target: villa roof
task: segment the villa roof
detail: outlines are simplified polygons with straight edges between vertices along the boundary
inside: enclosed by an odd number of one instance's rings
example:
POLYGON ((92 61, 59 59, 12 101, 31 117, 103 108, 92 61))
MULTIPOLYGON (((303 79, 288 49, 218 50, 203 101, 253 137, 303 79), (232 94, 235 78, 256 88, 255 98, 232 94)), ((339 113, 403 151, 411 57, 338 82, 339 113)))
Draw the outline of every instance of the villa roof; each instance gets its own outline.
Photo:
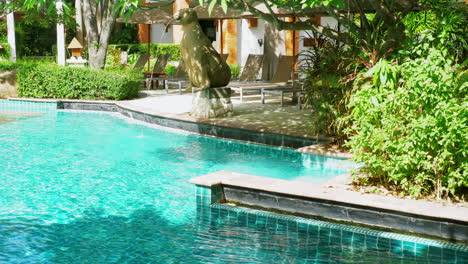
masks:
MULTIPOLYGON (((126 18, 122 17, 117 19, 117 23, 144 24, 166 24, 164 25, 172 24, 170 25, 178 24, 178 22, 174 20, 174 15, 172 10, 168 8, 155 8, 153 9, 141 9, 134 12, 130 18, 126 18)), ((196 12, 199 19, 231 19, 240 18, 241 11, 235 10, 230 9, 225 13, 220 6, 216 6, 209 14, 207 5, 203 6, 199 6, 192 7, 196 12)))
POLYGON ((152 9, 140 9, 135 11, 132 16, 128 18, 122 17, 117 18, 117 23, 144 24, 177 24, 173 17, 173 13, 171 8, 154 8, 152 9))
MULTIPOLYGON (((118 18, 117 23, 145 24, 178 24, 173 18, 174 14, 171 6, 168 7, 136 10, 130 18, 118 18)), ((197 13, 199 19, 230 19, 253 18, 258 17, 251 12, 245 11, 244 12, 234 9, 228 9, 226 12, 217 4, 210 14, 208 11, 208 5, 200 6, 197 2, 191 1, 190 4, 190 8, 193 8, 197 13)), ((324 9, 319 7, 315 8, 310 8, 302 10, 302 12, 296 12, 294 13, 289 10, 272 6, 272 10, 278 17, 283 17, 319 15, 327 15, 324 9)), ((259 3, 254 6, 258 10, 265 13, 269 13, 269 10, 264 3, 257 2, 259 3)), ((349 9, 343 9, 339 12, 358 12, 355 7, 351 6, 349 9)), ((396 2, 401 4, 401 6, 405 6, 405 0, 396 0, 396 2)), ((365 8, 364 12, 373 12, 373 8, 365 8)), ((416 6, 412 9, 419 10, 420 6, 416 6)))

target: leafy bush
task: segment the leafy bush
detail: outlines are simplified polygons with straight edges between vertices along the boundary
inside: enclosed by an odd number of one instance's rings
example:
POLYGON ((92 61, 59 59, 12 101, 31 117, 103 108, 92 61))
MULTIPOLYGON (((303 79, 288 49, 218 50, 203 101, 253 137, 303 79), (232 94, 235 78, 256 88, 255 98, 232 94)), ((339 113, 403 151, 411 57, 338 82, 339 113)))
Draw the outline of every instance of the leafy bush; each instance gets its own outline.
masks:
POLYGON ((177 71, 177 67, 173 65, 167 65, 164 70, 164 71, 167 75, 171 75, 171 76, 175 74, 177 71))
POLYGON ((18 68, 18 65, 17 64, 10 61, 0 61, 0 72, 5 71, 12 70, 18 68))
MULTIPOLYGON (((161 54, 171 54, 169 60, 176 61, 180 60, 180 49, 179 45, 175 44, 163 44, 151 43, 150 46, 150 53, 153 58, 155 58, 161 54)), ((109 45, 109 48, 118 49, 128 53, 129 55, 136 54, 140 55, 148 52, 147 44, 119 44, 115 45, 109 45)))
POLYGON ((136 24, 128 24, 118 23, 114 28, 111 34, 110 38, 109 43, 114 44, 138 44, 138 39, 134 36, 137 36, 138 32, 136 24))
POLYGON ((28 63, 20 65, 18 72, 18 80, 20 85, 18 89, 20 97, 43 98, 89 99, 112 99, 117 100, 128 99, 136 96, 141 82, 141 74, 128 71, 116 70, 94 70, 87 68, 81 68, 65 67, 47 64, 35 64, 28 63))
POLYGON ((413 196, 436 194, 438 198, 444 195, 463 195, 468 187, 468 104, 466 100, 468 89, 467 77, 468 73, 453 61, 447 50, 428 49, 427 56, 405 60, 401 65, 382 60, 353 83, 357 92, 350 99, 352 126, 348 131, 351 136, 347 144, 355 155, 355 160, 367 164, 362 169, 370 181, 398 189, 413 196))
POLYGON ((354 57, 353 52, 356 51, 349 48, 331 41, 322 35, 313 32, 308 36, 314 40, 310 48, 301 52, 300 69, 306 92, 305 98, 306 100, 305 104, 312 109, 315 114, 312 123, 311 129, 313 134, 323 134, 335 136, 336 143, 341 143, 345 138, 342 131, 345 126, 342 122, 342 117, 348 114, 346 104, 351 87, 350 82, 339 81, 356 70, 350 68, 351 61, 347 58, 354 57))
POLYGON ((106 62, 106 67, 119 68, 123 68, 128 65, 122 65, 121 62, 121 58, 122 50, 118 49, 120 48, 109 47, 107 51, 106 62))
POLYGON ((3 60, 8 60, 10 56, 10 48, 9 44, 8 44, 5 39, 5 42, 2 40, 0 43, 2 45, 3 49, 0 49, 0 58, 5 59, 3 60))
POLYGON ((234 79, 238 79, 240 74, 241 69, 239 65, 237 64, 229 64, 229 66, 231 73, 231 78, 234 79))

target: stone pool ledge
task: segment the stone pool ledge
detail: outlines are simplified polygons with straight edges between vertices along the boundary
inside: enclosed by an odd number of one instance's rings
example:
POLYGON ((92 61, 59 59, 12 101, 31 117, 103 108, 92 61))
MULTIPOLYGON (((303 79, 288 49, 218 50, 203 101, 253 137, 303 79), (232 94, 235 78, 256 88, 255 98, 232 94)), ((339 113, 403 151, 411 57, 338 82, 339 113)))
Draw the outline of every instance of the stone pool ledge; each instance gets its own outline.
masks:
POLYGON ((73 99, 43 99, 21 98, 10 98, 7 100, 16 101, 22 101, 44 103, 57 103, 57 109, 76 110, 96 111, 117 112, 127 117, 148 123, 182 130, 197 134, 241 141, 296 149, 327 141, 323 138, 313 138, 284 134, 261 131, 256 130, 252 127, 246 128, 241 128, 227 124, 222 124, 216 120, 205 120, 195 119, 186 115, 179 115, 171 113, 156 111, 147 104, 139 105, 136 100, 124 101, 83 100, 73 99))
POLYGON ((290 181, 242 174, 225 171, 220 171, 191 179, 190 182, 201 188, 210 190, 210 203, 223 202, 233 202, 299 214, 315 216, 367 225, 393 229, 446 239, 453 241, 468 242, 468 208, 451 206, 444 206, 432 202, 416 200, 406 200, 373 194, 364 194, 339 188, 328 188, 327 182, 323 185, 294 181, 290 181))

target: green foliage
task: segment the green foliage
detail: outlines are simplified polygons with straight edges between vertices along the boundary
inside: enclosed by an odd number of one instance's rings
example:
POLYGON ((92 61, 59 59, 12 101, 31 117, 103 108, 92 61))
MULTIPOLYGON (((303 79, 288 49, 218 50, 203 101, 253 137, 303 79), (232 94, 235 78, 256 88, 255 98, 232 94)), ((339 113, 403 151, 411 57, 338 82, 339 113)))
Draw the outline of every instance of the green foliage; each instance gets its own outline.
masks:
POLYGON ((4 61, 0 61, 0 72, 7 71, 19 68, 17 64, 10 61, 2 60, 4 61))
POLYGON ((138 39, 134 36, 137 36, 137 25, 135 24, 117 24, 113 31, 112 30, 111 36, 109 42, 111 44, 138 44, 138 39))
POLYGON ((231 78, 234 79, 238 79, 240 74, 241 69, 239 65, 237 64, 229 64, 229 67, 231 71, 231 78))
MULTIPOLYGON (((152 58, 156 58, 159 54, 171 54, 169 60, 176 61, 180 60, 180 49, 179 45, 175 44, 163 44, 151 43, 150 46, 150 53, 152 58)), ((129 56, 135 54, 139 55, 148 52, 147 44, 119 44, 115 45, 109 45, 109 48, 119 49, 129 54, 129 56)))
POLYGON ((10 45, 5 41, 6 42, 1 41, 0 43, 3 47, 3 49, 0 49, 0 58, 6 60, 8 60, 10 56, 10 45))
POLYGON ((468 17, 466 13, 468 9, 467 7, 456 8, 448 6, 439 8, 441 10, 426 10, 409 14, 404 21, 407 31, 408 39, 405 49, 401 51, 401 54, 412 57, 421 56, 427 56, 427 52, 429 47, 440 49, 447 49, 452 56, 457 60, 463 59, 468 56, 468 17))
POLYGON ((303 77, 304 87, 306 89, 305 104, 313 109, 314 115, 311 128, 313 134, 318 134, 333 135, 338 144, 344 140, 344 134, 342 131, 345 126, 340 118, 348 114, 346 106, 351 86, 349 82, 348 83, 339 81, 356 69, 350 68, 351 62, 347 57, 354 57, 353 50, 328 39, 321 35, 316 33, 311 33, 310 38, 314 39, 313 45, 301 53, 300 69, 303 77))
POLYGON ((466 100, 468 90, 467 71, 463 72, 460 66, 455 64, 448 51, 429 48, 426 56, 407 60, 399 65, 388 61, 383 60, 359 77, 354 84, 357 91, 352 97, 350 103, 353 125, 348 131, 352 136, 347 144, 355 155, 355 161, 365 163, 363 170, 370 179, 387 186, 393 186, 413 196, 436 194, 439 198, 443 195, 462 195, 468 186, 468 104, 466 100))
POLYGON ((121 58, 122 50, 118 48, 113 47, 109 47, 107 51, 106 62, 106 67, 117 68, 123 68, 127 65, 121 65, 121 58))
POLYGON ((79 68, 65 67, 48 64, 26 63, 21 65, 18 70, 18 80, 20 85, 18 89, 20 97, 43 98, 89 99, 109 99, 116 100, 129 99, 136 96, 142 79, 141 74, 129 71, 117 70, 95 70, 87 68, 79 68))
POLYGON ((56 44, 56 32, 55 27, 53 27, 39 23, 32 23, 32 24, 28 21, 17 21, 15 24, 16 37, 17 49, 17 54, 19 57, 28 56, 45 56, 53 54, 53 45, 56 44))
POLYGON ((164 72, 168 75, 172 76, 173 75, 177 72, 177 67, 173 65, 167 65, 164 70, 164 72))

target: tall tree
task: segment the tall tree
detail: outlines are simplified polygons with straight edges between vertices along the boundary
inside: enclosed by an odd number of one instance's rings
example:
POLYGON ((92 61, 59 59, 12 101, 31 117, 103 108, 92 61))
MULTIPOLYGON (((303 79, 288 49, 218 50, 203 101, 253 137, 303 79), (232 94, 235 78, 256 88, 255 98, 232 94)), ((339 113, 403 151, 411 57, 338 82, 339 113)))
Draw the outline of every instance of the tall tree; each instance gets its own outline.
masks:
MULTIPOLYGON (((404 28, 402 20, 408 13, 423 7, 421 1, 415 0, 288 0, 266 0, 261 2, 267 8, 260 7, 258 1, 254 0, 221 0, 221 2, 227 2, 226 6, 231 8, 249 11, 260 18, 269 22, 275 26, 278 30, 312 30, 333 39, 349 45, 378 45, 383 52, 396 48, 404 38, 404 28), (321 16, 331 16, 337 20, 341 28, 332 28, 319 24, 313 19, 307 19, 318 15, 321 16), (299 19, 287 21, 279 17, 276 13, 278 8, 285 9, 299 19), (373 39, 378 32, 379 40, 373 39)), ((210 2, 215 2, 219 0, 210 0, 210 2)))
POLYGON ((83 4, 82 6, 83 10, 85 27, 86 32, 89 56, 89 66, 92 68, 103 68, 105 64, 105 60, 110 36, 115 23, 119 0, 103 0, 99 1, 91 0, 82 0, 83 4))
MULTIPOLYGON (((82 5, 75 8, 82 8, 82 14, 84 15, 85 29, 85 33, 87 37, 87 41, 89 58, 88 59, 90 67, 95 69, 104 67, 110 35, 115 24, 116 18, 119 14, 123 15, 124 13, 132 11, 140 7, 141 0, 82 0, 82 5)), ((22 12, 27 19, 49 20, 52 24, 58 20, 63 20, 67 26, 71 25, 76 26, 76 22, 73 19, 74 12, 72 7, 75 1, 69 0, 63 0, 64 4, 63 16, 59 16, 55 8, 56 0, 18 0, 9 2, 0 2, 0 8, 5 14, 6 10, 22 12)))

